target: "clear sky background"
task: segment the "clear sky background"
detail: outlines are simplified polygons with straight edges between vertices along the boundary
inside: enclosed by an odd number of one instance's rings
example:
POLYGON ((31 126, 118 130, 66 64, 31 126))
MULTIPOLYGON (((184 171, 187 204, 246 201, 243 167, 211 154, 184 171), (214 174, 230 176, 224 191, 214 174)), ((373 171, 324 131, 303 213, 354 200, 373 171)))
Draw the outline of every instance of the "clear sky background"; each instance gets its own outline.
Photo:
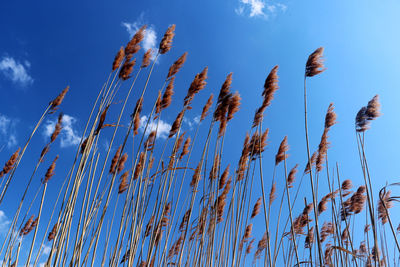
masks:
MULTIPOLYGON (((273 158, 283 137, 287 134, 290 147, 289 168, 299 163, 301 172, 306 164, 306 148, 304 139, 303 86, 304 68, 308 55, 320 46, 324 47, 326 72, 309 80, 309 127, 311 149, 317 148, 323 129, 323 122, 328 105, 333 101, 339 121, 330 132, 331 148, 329 152, 329 164, 339 163, 342 179, 351 179, 356 186, 363 184, 354 129, 354 116, 375 94, 379 94, 383 115, 374 122, 366 134, 366 149, 373 185, 377 190, 387 183, 398 182, 399 170, 400 126, 399 122, 400 54, 400 3, 396 1, 295 1, 291 0, 269 1, 260 0, 194 1, 181 0, 167 1, 3 1, 0 10, 0 108, 0 162, 5 162, 16 149, 24 144, 32 128, 49 102, 67 85, 72 87, 60 109, 68 116, 62 135, 48 159, 60 153, 60 166, 70 166, 92 104, 98 91, 108 76, 114 56, 121 45, 125 45, 136 28, 146 24, 149 28, 144 45, 149 48, 157 46, 169 24, 176 24, 176 35, 171 52, 159 59, 148 92, 148 97, 154 96, 161 85, 168 67, 185 51, 189 53, 187 61, 177 78, 173 105, 163 117, 166 131, 175 118, 194 74, 209 66, 208 84, 205 90, 198 95, 184 127, 189 131, 196 122, 195 118, 211 92, 217 94, 227 74, 233 72, 232 91, 238 91, 242 97, 242 108, 229 125, 225 142, 226 162, 236 163, 239 158, 243 139, 250 126, 255 110, 261 103, 261 93, 265 78, 274 65, 279 65, 279 87, 271 106, 267 109, 264 126, 270 128, 269 146, 264 156, 265 173, 272 173, 273 158)), ((23 160, 25 167, 18 171, 12 186, 0 208, 0 230, 5 229, 15 207, 12 200, 17 202, 42 148, 47 143, 46 131, 57 118, 54 114, 44 122, 23 160)), ((60 167, 52 181, 54 188, 61 184, 68 171, 60 167)), ((394 222, 399 222, 400 214, 395 206, 392 210, 394 222)), ((44 173, 49 161, 42 168, 40 173, 44 173)), ((133 100, 127 109, 133 109, 133 100)), ((53 198, 57 189, 48 196, 53 198)), ((145 106, 143 114, 150 111, 145 106)))

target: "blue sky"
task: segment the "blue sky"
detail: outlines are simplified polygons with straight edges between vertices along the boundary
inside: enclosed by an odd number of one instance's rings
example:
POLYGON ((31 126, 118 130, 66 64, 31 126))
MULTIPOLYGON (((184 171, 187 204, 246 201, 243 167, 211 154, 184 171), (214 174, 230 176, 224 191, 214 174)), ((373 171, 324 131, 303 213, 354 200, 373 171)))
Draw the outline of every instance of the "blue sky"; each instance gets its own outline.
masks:
MULTIPOLYGON (((330 163, 339 162, 342 179, 352 179, 355 185, 363 184, 354 131, 354 119, 358 110, 376 94, 380 95, 383 116, 374 121, 366 135, 368 160, 374 187, 381 188, 387 182, 396 182, 399 174, 397 151, 400 146, 400 126, 398 122, 399 104, 400 35, 398 34, 400 5, 399 1, 295 1, 291 0, 269 1, 264 0, 192 1, 103 1, 5 1, 0 10, 0 23, 2 30, 0 46, 0 89, 2 93, 0 100, 0 162, 5 162, 11 153, 24 143, 35 123, 48 103, 68 84, 71 88, 62 106, 62 111, 68 116, 61 136, 48 160, 56 154, 62 154, 59 165, 66 167, 70 165, 96 95, 109 73, 114 55, 121 45, 125 45, 136 28, 148 24, 148 32, 143 46, 150 48, 156 47, 169 24, 176 24, 176 35, 171 52, 159 59, 148 92, 148 98, 154 97, 163 82, 164 76, 171 63, 185 51, 190 54, 176 81, 174 104, 163 117, 166 132, 181 108, 180 104, 193 77, 205 67, 209 67, 208 84, 205 90, 198 95, 184 127, 190 132, 196 123, 196 116, 211 92, 216 95, 227 74, 233 72, 232 91, 238 91, 242 97, 242 108, 229 125, 224 151, 228 155, 225 161, 236 163, 240 155, 241 145, 255 110, 261 103, 262 86, 267 75, 274 65, 279 65, 279 88, 271 107, 267 109, 264 125, 270 129, 269 146, 264 156, 265 172, 272 174, 273 158, 283 137, 287 134, 290 147, 288 168, 299 162, 301 171, 306 163, 302 96, 304 68, 308 55, 318 47, 324 46, 326 72, 309 80, 309 130, 312 150, 317 148, 323 129, 323 122, 328 105, 333 101, 339 121, 330 132, 331 148, 329 152, 330 163)), ((30 174, 42 147, 46 144, 49 132, 57 116, 48 117, 36 136, 24 160, 25 167, 18 171, 15 180, 22 181, 30 174)), ((6 207, 3 203, 0 207, 0 218, 5 224, 15 208, 14 203, 6 207)), ((5 200, 19 201, 22 189, 13 183, 5 200)), ((67 173, 58 170, 53 186, 59 185, 67 173)), ((393 213, 398 222, 399 213, 393 208, 393 213)), ((49 194, 49 198, 56 198, 55 190, 49 194)), ((48 161, 40 170, 44 173, 48 161)), ((150 112, 145 106, 143 114, 150 112)), ((128 109, 133 109, 133 100, 128 109)))

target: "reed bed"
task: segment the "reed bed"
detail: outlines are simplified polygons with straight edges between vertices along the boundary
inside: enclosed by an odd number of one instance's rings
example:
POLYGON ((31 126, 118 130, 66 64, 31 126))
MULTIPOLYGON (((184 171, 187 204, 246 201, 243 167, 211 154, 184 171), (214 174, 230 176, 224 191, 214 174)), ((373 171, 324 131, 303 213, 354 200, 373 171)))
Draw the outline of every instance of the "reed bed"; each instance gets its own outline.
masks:
POLYGON ((173 63, 166 74, 163 85, 157 91, 151 83, 157 59, 167 57, 173 46, 175 24, 166 29, 157 51, 143 51, 143 57, 139 57, 146 26, 140 28, 126 46, 119 49, 113 61, 110 74, 96 95, 72 164, 66 169, 60 169, 56 164, 63 155, 54 155, 54 145, 63 127, 62 103, 70 88, 66 87, 45 109, 24 146, 11 155, 0 172, 0 205, 7 205, 5 196, 12 194, 9 184, 18 183, 23 192, 13 214, 7 232, 2 238, 0 254, 2 266, 158 266, 399 266, 400 247, 397 237, 400 227, 391 212, 399 198, 391 193, 399 184, 390 184, 379 190, 372 187, 366 147, 366 136, 372 121, 380 116, 379 97, 375 96, 355 116, 355 132, 363 183, 355 186, 351 180, 343 180, 338 163, 328 165, 329 133, 336 123, 336 114, 332 103, 328 105, 319 145, 313 153, 309 138, 308 119, 318 115, 308 114, 307 81, 325 71, 322 47, 315 50, 305 62, 304 91, 305 162, 294 163, 290 156, 290 140, 285 135, 277 150, 268 149, 268 133, 274 130, 264 128, 263 120, 279 88, 278 66, 273 67, 266 77, 263 90, 260 94, 261 105, 257 108, 244 139, 240 154, 228 157, 224 156, 225 136, 230 132, 229 123, 240 110, 241 98, 239 92, 232 92, 233 74, 229 73, 222 83, 220 91, 211 93, 207 86, 208 70, 206 66, 195 75, 183 100, 174 98, 174 84, 188 56, 187 51, 173 63), (24 154, 43 120, 52 116, 58 116, 56 125, 48 143, 38 154, 37 162, 29 179, 17 176, 24 154), (167 137, 163 139, 159 135, 163 114, 170 111, 172 105, 179 109, 167 137), (188 114, 198 114, 199 122, 191 135, 184 131, 183 122, 188 114), (210 95, 202 110, 195 110, 192 106, 201 90, 210 95), (276 157, 272 163, 262 158, 265 153, 270 153, 276 157), (57 191, 57 198, 48 200, 48 190, 57 191), (108 143, 106 149, 101 148, 106 139, 108 143), (42 165, 48 165, 47 171, 43 172, 42 165), (145 80, 144 84, 138 83, 138 79, 145 80))

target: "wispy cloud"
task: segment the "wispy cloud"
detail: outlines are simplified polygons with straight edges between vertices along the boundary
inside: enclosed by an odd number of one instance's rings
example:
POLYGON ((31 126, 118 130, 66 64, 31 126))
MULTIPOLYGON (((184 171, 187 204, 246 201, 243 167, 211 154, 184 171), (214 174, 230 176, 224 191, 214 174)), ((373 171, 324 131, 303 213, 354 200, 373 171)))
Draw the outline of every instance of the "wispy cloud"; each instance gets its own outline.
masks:
MULTIPOLYGON (((141 45, 146 52, 149 48, 153 50, 153 59, 158 49, 156 46, 157 44, 157 33, 154 26, 152 25, 147 25, 143 41, 142 41, 141 45)), ((122 22, 121 24, 127 31, 131 39, 137 30, 145 24, 146 24, 144 18, 144 13, 142 13, 136 21, 132 23, 128 22, 122 22)))
POLYGON ((235 10, 235 11, 238 15, 242 15, 252 17, 258 17, 262 18, 267 19, 271 16, 275 15, 279 12, 285 12, 287 8, 287 6, 281 3, 273 3, 268 1, 262 0, 239 0, 239 5, 235 10))
MULTIPOLYGON (((81 137, 74 128, 74 125, 77 121, 77 119, 69 115, 65 114, 63 115, 62 124, 62 129, 58 138, 60 139, 60 146, 63 148, 76 145, 79 144, 81 137)), ((44 129, 43 134, 46 139, 47 142, 49 137, 50 137, 54 130, 57 120, 58 119, 53 119, 55 120, 47 120, 44 126, 44 129)))
POLYGON ((16 125, 18 121, 17 119, 13 119, 5 115, 1 114, 0 115, 0 147, 3 146, 7 146, 9 149, 17 144, 17 140, 16 135, 17 133, 16 129, 16 125))
POLYGON ((5 214, 4 211, 0 210, 0 234, 5 234, 7 231, 9 227, 10 223, 10 221, 5 214))
POLYGON ((0 62, 0 70, 6 78, 10 79, 14 84, 17 84, 24 87, 33 83, 33 79, 28 73, 27 69, 29 69, 31 64, 27 61, 25 59, 24 63, 21 63, 17 61, 13 58, 8 56, 4 56, 0 62))
MULTIPOLYGON (((158 128, 157 125, 157 121, 150 120, 150 121, 147 127, 146 132, 145 134, 148 135, 151 131, 155 131, 157 128, 157 137, 160 138, 165 139, 168 137, 171 126, 170 124, 160 119, 158 123, 158 128)), ((140 125, 139 130, 144 133, 148 118, 146 115, 142 115, 140 119, 140 125)))

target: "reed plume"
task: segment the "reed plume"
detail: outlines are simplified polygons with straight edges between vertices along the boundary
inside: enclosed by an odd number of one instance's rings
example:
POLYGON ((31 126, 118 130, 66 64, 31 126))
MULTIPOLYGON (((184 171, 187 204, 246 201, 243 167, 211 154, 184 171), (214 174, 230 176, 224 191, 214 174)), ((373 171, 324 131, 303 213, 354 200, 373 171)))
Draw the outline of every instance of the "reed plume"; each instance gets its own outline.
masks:
POLYGON ((160 106, 160 110, 162 110, 170 106, 170 105, 172 101, 172 97, 174 93, 173 88, 174 90, 174 83, 175 77, 172 77, 169 81, 165 91, 161 99, 160 106))
POLYGON ((252 219, 259 214, 259 213, 261 209, 261 198, 262 197, 258 198, 254 206, 252 211, 251 218, 252 219))
POLYGON ((208 112, 212 105, 213 101, 213 94, 211 94, 203 108, 200 118, 200 121, 203 121, 208 114, 208 112))
POLYGON ((54 172, 56 165, 56 161, 58 160, 59 156, 57 155, 48 169, 43 180, 43 182, 44 184, 48 182, 52 177, 55 173, 54 172))
POLYGON ((207 82, 206 82, 208 70, 208 67, 205 67, 200 73, 196 74, 196 75, 189 88, 187 94, 184 99, 184 107, 189 106, 193 99, 196 94, 206 86, 207 82))
POLYGON ((5 164, 5 165, 0 173, 0 178, 4 176, 6 174, 10 172, 13 168, 18 158, 20 150, 20 148, 18 148, 16 152, 14 152, 10 158, 5 164))
POLYGON ((122 45, 120 49, 117 53, 114 59, 112 66, 112 71, 115 71, 121 64, 125 56, 125 53, 124 48, 122 45))
POLYGON ((67 86, 56 98, 49 103, 50 105, 50 114, 55 112, 61 104, 65 96, 69 90, 69 86, 67 86))
POLYGON ((151 48, 149 49, 144 53, 141 65, 141 68, 145 68, 149 66, 151 62, 152 54, 152 50, 151 48))
POLYGON ((176 75, 182 67, 186 60, 187 56, 188 53, 186 52, 174 62, 173 65, 170 66, 167 77, 166 79, 168 80, 170 78, 176 75))
POLYGON ((305 76, 308 77, 312 77, 321 73, 326 70, 323 63, 323 53, 324 49, 323 47, 319 47, 309 56, 306 65, 305 76))
POLYGON ((119 147, 114 155, 114 157, 112 159, 109 171, 110 174, 115 174, 118 161, 118 160, 120 157, 121 150, 122 146, 119 146, 119 147))
POLYGON ((53 132, 51 135, 51 141, 50 141, 51 143, 54 142, 60 133, 62 129, 62 123, 63 115, 61 112, 58 117, 58 119, 53 132))
POLYGON ((127 44, 125 48, 125 53, 126 55, 130 55, 134 54, 139 50, 138 48, 138 44, 143 40, 146 28, 147 28, 147 25, 143 25, 142 27, 138 29, 131 39, 127 44))
POLYGON ((288 157, 288 155, 286 153, 289 148, 287 141, 287 136, 285 136, 283 140, 282 140, 277 153, 275 157, 275 165, 277 165, 288 157))
POLYGON ((175 23, 168 28, 161 41, 159 47, 159 52, 160 54, 164 54, 168 52, 171 49, 173 37, 174 37, 175 33, 174 34, 175 28, 175 23))

